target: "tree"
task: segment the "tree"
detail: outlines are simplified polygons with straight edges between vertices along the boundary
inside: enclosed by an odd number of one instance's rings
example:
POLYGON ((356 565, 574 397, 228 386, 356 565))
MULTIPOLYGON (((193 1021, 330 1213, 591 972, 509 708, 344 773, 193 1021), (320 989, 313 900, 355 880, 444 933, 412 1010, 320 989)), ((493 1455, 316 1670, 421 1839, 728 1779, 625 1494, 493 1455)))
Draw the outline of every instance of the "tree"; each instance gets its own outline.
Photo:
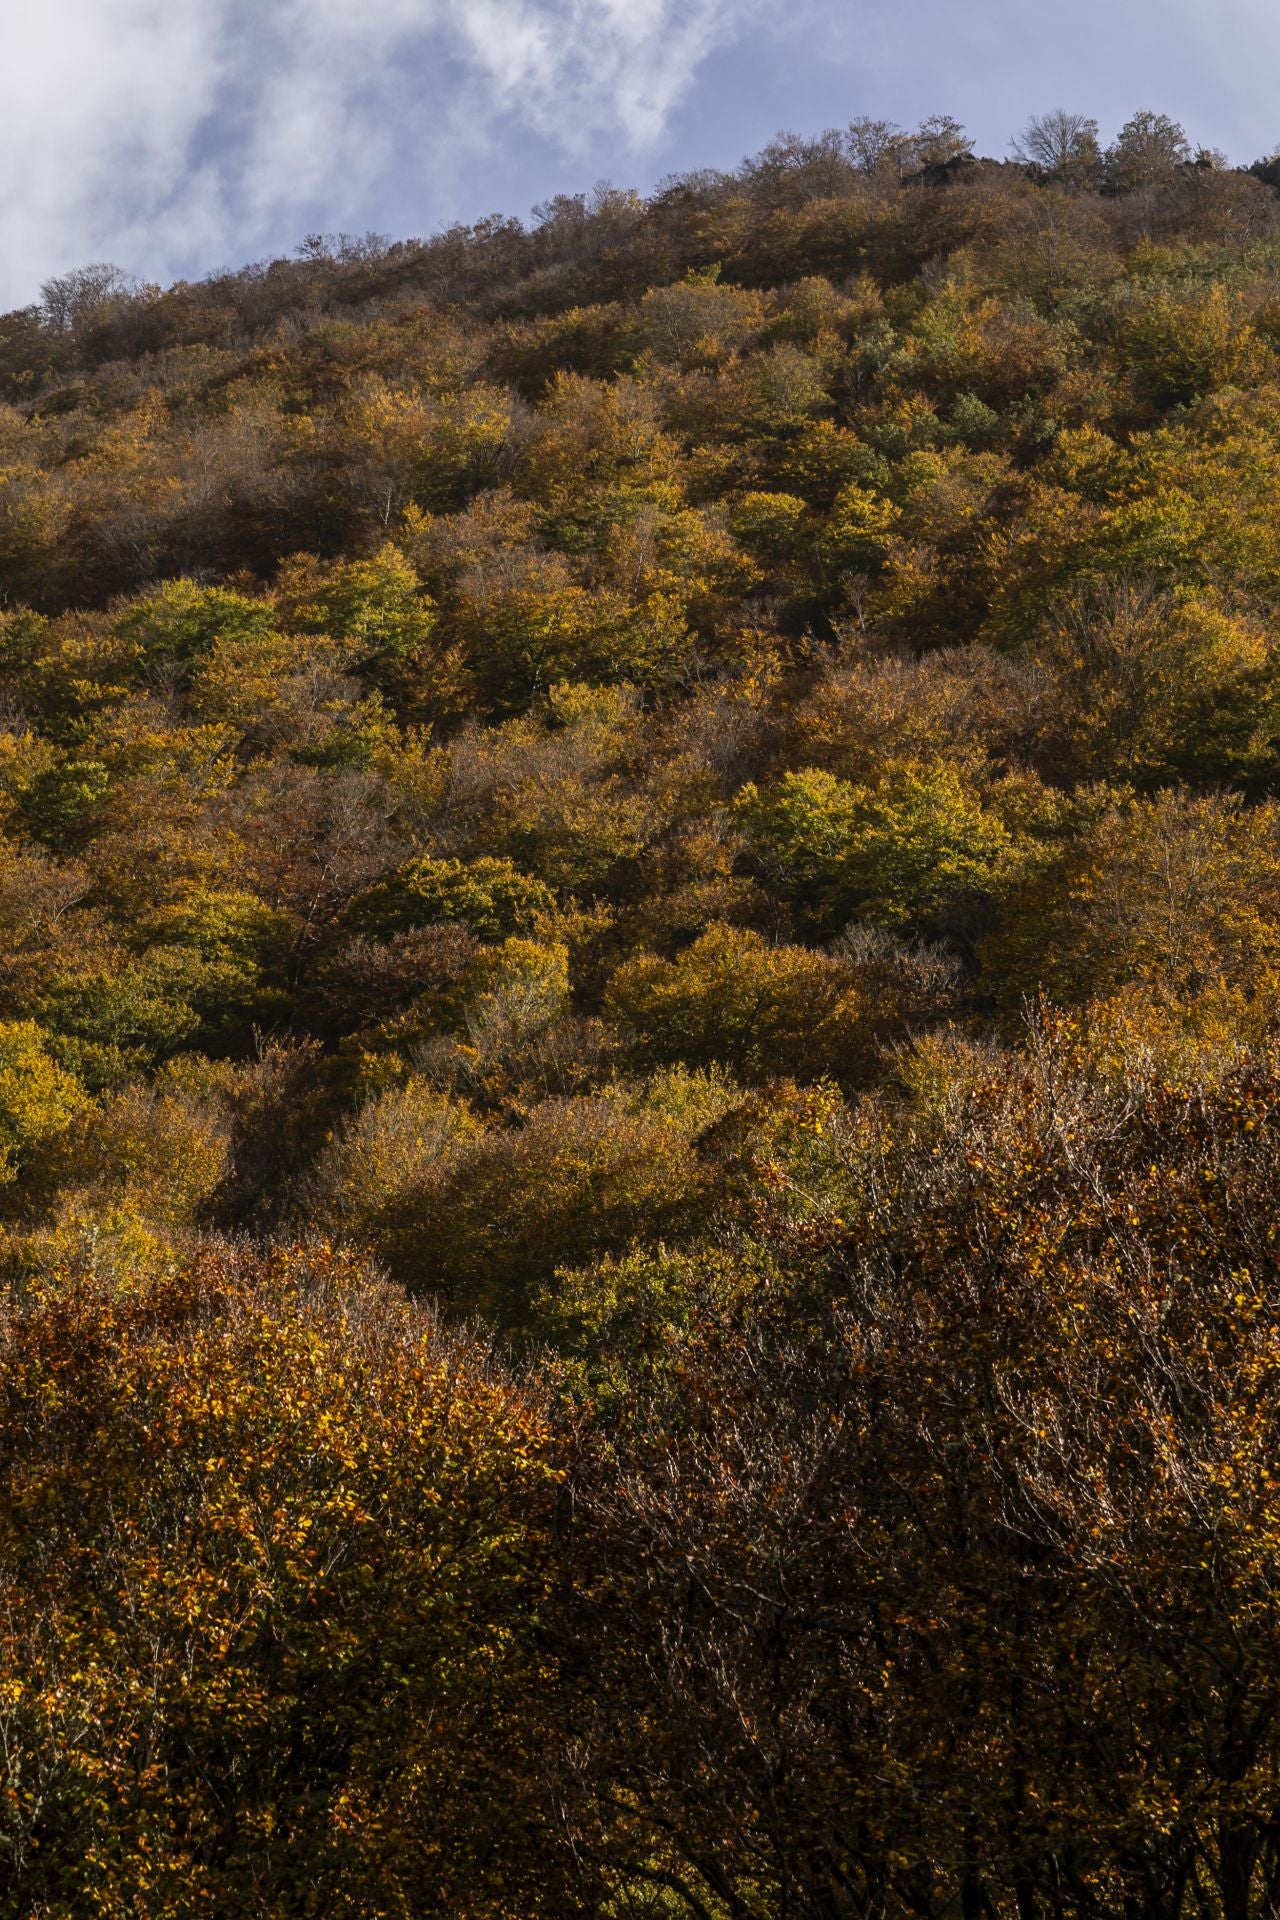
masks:
POLYGON ((419 857, 349 903, 344 920, 355 932, 385 937, 427 925, 461 923, 480 939, 499 942, 515 934, 530 931, 539 915, 548 912, 555 900, 548 888, 503 857, 483 856, 473 862, 419 857))
POLYGON ((454 1160, 479 1136, 480 1129, 466 1107, 415 1075, 378 1095, 340 1122, 311 1172, 304 1189, 302 1215, 306 1225, 360 1243, 377 1245, 380 1224, 407 1198, 442 1180, 454 1160))
POLYGON ((89 1103, 82 1084, 59 1065, 49 1050, 48 1035, 32 1021, 9 1021, 0 1023, 0 1184, 14 1181, 23 1157, 32 1147, 65 1131, 89 1103))
POLYGON ((996 899, 1017 873, 1020 851, 999 814, 986 806, 958 769, 945 764, 929 767, 908 764, 887 767, 878 785, 858 788, 819 769, 786 774, 769 793, 747 785, 734 805, 762 874, 798 905, 813 925, 831 928, 857 915, 880 926, 918 931, 963 931, 968 920, 996 899))
MULTIPOLYGON (((1032 1037, 1028 1062, 982 1055, 946 1111, 870 1140, 813 1286, 725 1285, 714 1269, 673 1275, 668 1366, 648 1364, 627 1413, 578 1480, 581 1580, 574 1626, 597 1685, 578 1701, 567 1811, 582 1847, 621 1889, 668 1888, 688 1914, 999 1914, 1264 1920, 1280 1890, 1273 1655, 1280 1619, 1266 1569, 1280 1514, 1268 1461, 1276 1441, 1275 1397, 1263 1388, 1280 1348, 1265 1238, 1275 1201, 1278 1089, 1273 1069, 1244 1066, 1197 1099, 1158 1077, 1111 1090, 1090 1076, 1082 1032, 1052 1023, 1032 1037)), ((812 1217, 790 1242, 799 1265, 825 1237, 812 1217)), ((645 1275, 605 1275, 626 1311, 645 1275)))
POLYGON ((926 168, 933 167, 943 168, 970 154, 970 144, 965 127, 951 116, 943 114, 934 114, 923 120, 912 136, 912 145, 919 165, 926 168))
POLYGON ((819 196, 835 196, 848 189, 848 167, 842 137, 836 129, 828 129, 815 138, 806 138, 789 131, 780 132, 760 153, 744 162, 743 172, 753 194, 779 205, 819 196))
POLYGON ((1100 167, 1101 155, 1096 120, 1078 113, 1058 109, 1030 118, 1022 134, 1013 141, 1013 152, 1017 158, 1054 176, 1070 179, 1087 179, 1100 167))
POLYGON ((122 269, 110 263, 98 262, 51 278, 41 286, 41 314, 46 325, 55 332, 71 332, 97 317, 103 306, 135 290, 137 282, 122 269))
POLYGON ((1172 789, 1145 800, 1103 791, 1082 796, 1080 826, 1048 863, 1031 873, 1004 926, 986 950, 992 983, 1011 1000, 1042 989, 1058 1004, 1076 1004, 1139 984, 1172 1006, 1185 1005, 1202 992, 1227 992, 1266 1008, 1280 962, 1280 821, 1273 803, 1247 809, 1235 798, 1172 789))
POLYGON ((844 137, 846 150, 856 170, 863 175, 873 178, 889 175, 895 177, 902 168, 909 149, 910 137, 893 122, 868 116, 859 116, 849 122, 844 137))
POLYGON ((635 1057, 646 1064, 679 1061, 696 1066, 720 1061, 746 1082, 759 1082, 779 1073, 810 1081, 829 1075, 855 1081, 867 1072, 881 1031, 862 998, 858 971, 849 962, 792 945, 773 945, 750 930, 714 925, 672 962, 644 954, 627 962, 611 979, 605 1001, 606 1015, 620 1026, 635 1057))
POLYGON ((1215 606, 1207 596, 1171 596, 1141 582, 1122 578, 1085 584, 1058 600, 1024 650, 1024 659, 1046 682, 1038 726, 1038 750, 1053 775, 1075 779, 1131 781, 1144 786, 1179 775, 1240 786, 1254 783, 1269 762, 1278 723, 1274 668, 1266 636, 1248 621, 1215 606))
POLYGON ((409 713, 431 712, 433 700, 450 697, 458 666, 436 642, 437 610, 422 591, 415 571, 398 548, 388 542, 370 559, 323 568, 307 556, 294 556, 282 571, 279 587, 280 608, 287 622, 299 632, 328 634, 352 643, 352 650, 374 685, 382 688, 409 713))
POLYGON ((186 1239, 209 1212, 218 1188, 229 1170, 230 1130, 217 1105, 174 1080, 124 1086, 103 1096, 100 1106, 77 1113, 74 1122, 44 1143, 25 1186, 28 1202, 43 1202, 42 1212, 56 1228, 65 1216, 94 1215, 155 1238, 156 1249, 166 1251, 186 1239))
POLYGON ((1184 129, 1168 116, 1141 109, 1126 122, 1106 156, 1109 178, 1119 191, 1132 192, 1167 182, 1178 167, 1191 160, 1191 150, 1184 129))
POLYGON ((312 237, 295 256, 156 291, 88 271, 0 324, 0 1842, 0 1920, 389 1920, 437 1913, 475 1920, 1270 1920, 1279 1909, 1275 1051, 1280 1044, 1280 280, 1274 180, 1219 167, 1160 115, 1135 115, 1101 164, 1092 122, 1058 110, 1032 119, 1011 166, 975 160, 956 121, 784 135, 733 171, 689 174, 644 198, 609 188, 402 244, 312 237), (529 1389, 408 1301, 426 1295, 518 1350, 529 1389))
POLYGON ((697 1216, 702 1175, 679 1128, 608 1089, 592 1096, 550 1097, 536 1104, 518 1127, 493 1126, 439 1172, 434 1162, 429 1175, 384 1210, 367 1242, 410 1287, 465 1315, 478 1313, 510 1334, 527 1336, 537 1330, 533 1305, 560 1266, 572 1266, 680 1228, 682 1220, 697 1216))
POLYGON ((917 943, 901 942, 875 928, 852 927, 823 954, 798 945, 772 944, 747 929, 713 925, 672 961, 639 955, 614 973, 605 996, 605 1012, 618 1024, 632 1058, 644 1064, 677 1062, 698 1065, 721 1063, 750 1085, 783 1075, 808 1083, 831 1080, 857 1087, 873 1079, 887 1056, 917 1030, 946 1017, 955 999, 955 969, 944 954, 917 943))
POLYGON ((159 589, 132 602, 116 623, 115 632, 136 655, 139 672, 156 678, 187 672, 220 640, 265 643, 273 627, 273 611, 270 603, 220 588, 203 587, 188 579, 166 581, 159 589))
POLYGON ((82 1275, 49 1280, 5 1316, 0 1404, 0 1717, 7 1759, 0 1827, 0 1913, 126 1911, 143 1902, 154 1915, 295 1913, 448 1912, 475 1919, 578 1912, 577 1885, 543 1796, 557 1676, 535 1624, 553 1604, 552 1524, 566 1459, 543 1397, 507 1379, 478 1341, 445 1334, 427 1313, 324 1250, 259 1259, 224 1252, 123 1288, 82 1275))

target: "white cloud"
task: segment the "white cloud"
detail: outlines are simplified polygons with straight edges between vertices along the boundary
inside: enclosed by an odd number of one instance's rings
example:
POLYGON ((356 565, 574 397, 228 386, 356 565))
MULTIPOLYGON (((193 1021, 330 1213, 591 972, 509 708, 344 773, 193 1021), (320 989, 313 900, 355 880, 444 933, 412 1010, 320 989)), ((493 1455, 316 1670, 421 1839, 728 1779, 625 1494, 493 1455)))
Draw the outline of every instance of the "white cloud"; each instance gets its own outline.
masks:
POLYGON ((32 298, 42 277, 97 257, 158 275, 248 257, 283 233, 343 225, 378 201, 379 183, 406 167, 442 179, 485 150, 501 125, 551 140, 572 157, 603 136, 637 156, 656 145, 706 55, 738 30, 761 0, 363 0, 8 0, 0 26, 0 306, 32 298))
POLYGON ((160 278, 236 263, 294 243, 309 229, 378 226, 404 233, 501 205, 515 210, 560 185, 584 184, 599 170, 634 180, 679 125, 687 164, 729 162, 784 124, 807 130, 865 109, 907 120, 938 109, 956 111, 993 152, 1030 113, 1059 101, 1095 113, 1109 131, 1143 101, 1177 114, 1199 138, 1247 161, 1280 139, 1270 82, 1280 50, 1280 10, 1269 0, 1080 0, 1065 10, 1014 0, 921 0, 908 11, 895 0, 472 0, 0 0, 0 307, 33 298, 44 277, 99 258, 160 278), (741 37, 732 82, 696 95, 697 114, 683 111, 712 51, 741 37))
POLYGON ((636 148, 655 142, 706 54, 754 9, 726 0, 577 0, 553 7, 531 0, 467 0, 452 10, 457 32, 506 109, 519 112, 536 131, 561 139, 571 148, 615 121, 636 148))

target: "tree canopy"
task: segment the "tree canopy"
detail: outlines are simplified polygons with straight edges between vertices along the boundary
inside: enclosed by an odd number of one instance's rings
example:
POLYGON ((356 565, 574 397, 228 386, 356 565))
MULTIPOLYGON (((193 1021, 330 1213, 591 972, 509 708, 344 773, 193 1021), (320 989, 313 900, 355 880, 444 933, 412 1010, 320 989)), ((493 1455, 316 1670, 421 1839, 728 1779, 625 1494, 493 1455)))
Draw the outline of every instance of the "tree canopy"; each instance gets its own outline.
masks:
POLYGON ((380 1920, 425 1913, 518 1920, 1268 1920, 1280 1907, 1277 1136, 1280 1078, 1280 169, 1231 167, 1158 111, 1138 110, 1108 145, 1087 113, 1034 114, 1006 160, 983 159, 950 116, 780 136, 737 169, 674 176, 647 198, 609 186, 419 241, 310 237, 294 256, 159 289, 101 262, 58 277, 0 335, 0 1920, 380 1920))

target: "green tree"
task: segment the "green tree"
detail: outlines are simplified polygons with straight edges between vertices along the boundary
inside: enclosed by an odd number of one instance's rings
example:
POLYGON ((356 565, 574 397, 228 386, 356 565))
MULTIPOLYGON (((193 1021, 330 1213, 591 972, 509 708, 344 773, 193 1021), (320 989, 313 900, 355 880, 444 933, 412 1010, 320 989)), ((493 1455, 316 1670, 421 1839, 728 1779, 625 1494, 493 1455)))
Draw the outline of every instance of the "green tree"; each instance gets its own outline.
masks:
POLYGON ((1110 179, 1119 190, 1129 192, 1166 183, 1178 167, 1191 159, 1191 149, 1184 129, 1168 116, 1146 109, 1134 113, 1123 127, 1106 157, 1110 179))
POLYGON ((383 937, 421 926, 458 922, 467 925, 481 940, 498 941, 531 930, 537 918, 554 906, 554 897, 543 883, 523 872, 505 858, 484 856, 472 862, 450 859, 417 858, 350 903, 345 919, 354 931, 383 937))
POLYGON ((13 1182, 26 1151, 64 1131, 88 1105, 87 1093, 76 1077, 59 1066, 49 1046, 49 1036, 32 1021, 8 1021, 0 1024, 0 1182, 13 1182))
POLYGON ((856 1080, 868 1070, 879 1034, 862 996, 857 970, 844 961, 800 946, 774 945, 748 929, 714 925, 673 961, 642 954, 624 964, 611 978, 605 1000, 606 1015, 620 1027, 636 1058, 647 1064, 680 1061, 695 1066, 721 1062, 746 1081, 759 1082, 781 1074, 812 1081, 828 1075, 856 1080))
POLYGON ((735 812, 762 872, 818 926, 833 927, 855 916, 883 926, 925 931, 960 931, 1001 896, 1017 872, 1020 853, 1015 837, 998 813, 986 806, 958 769, 944 762, 934 767, 906 764, 888 769, 878 788, 858 787, 819 770, 787 774, 767 793, 748 784, 735 801, 735 812))

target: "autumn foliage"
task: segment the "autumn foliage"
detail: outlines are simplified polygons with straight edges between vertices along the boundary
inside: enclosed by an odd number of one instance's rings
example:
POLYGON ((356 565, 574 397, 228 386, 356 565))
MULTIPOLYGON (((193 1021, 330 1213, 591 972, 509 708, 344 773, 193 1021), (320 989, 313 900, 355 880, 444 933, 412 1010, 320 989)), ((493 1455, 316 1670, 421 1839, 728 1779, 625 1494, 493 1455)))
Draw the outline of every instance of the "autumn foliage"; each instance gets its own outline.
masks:
POLYGON ((297 256, 163 290, 99 265, 61 276, 0 327, 0 1908, 15 1920, 587 1915, 598 1920, 1268 1920, 1280 1907, 1280 1284, 1275 1243, 1280 1102, 1280 162, 1237 170, 1144 110, 1109 145, 1080 113, 1033 119, 1008 162, 979 159, 945 115, 910 133, 871 118, 637 195, 610 188, 420 241, 312 237, 297 256))
POLYGON ((84 1274, 53 1277, 5 1316, 0 1694, 6 1768, 0 1824, 4 1911, 53 1915, 451 1912, 481 1915, 566 1910, 539 1801, 555 1688, 555 1662, 540 1643, 553 1576, 550 1540, 564 1460, 538 1397, 504 1380, 485 1353, 327 1252, 253 1258, 228 1252, 124 1292, 84 1274))

